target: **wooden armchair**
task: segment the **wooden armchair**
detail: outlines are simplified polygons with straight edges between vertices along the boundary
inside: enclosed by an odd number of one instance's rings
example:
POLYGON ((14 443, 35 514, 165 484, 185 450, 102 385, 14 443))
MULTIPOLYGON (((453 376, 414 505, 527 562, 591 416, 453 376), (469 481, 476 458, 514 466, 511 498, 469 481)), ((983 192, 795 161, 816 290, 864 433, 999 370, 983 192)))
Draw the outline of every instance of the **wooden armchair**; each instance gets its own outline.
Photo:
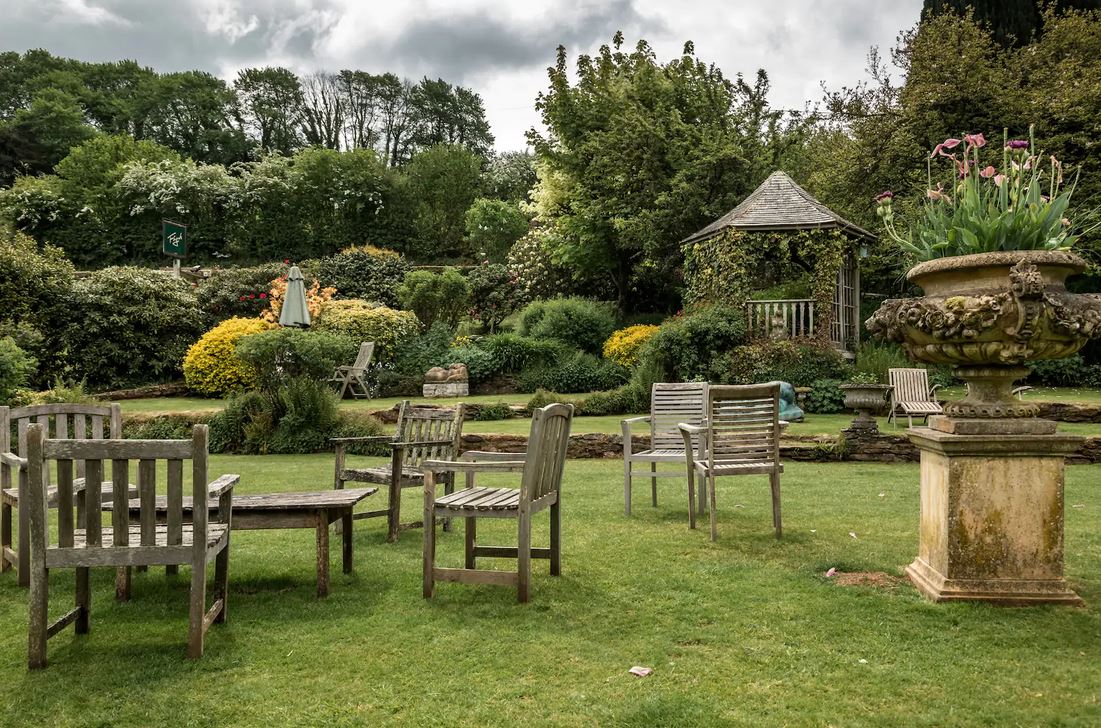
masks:
POLYGON ((204 635, 211 624, 224 622, 227 616, 228 568, 232 491, 240 476, 227 474, 210 483, 207 476, 208 430, 206 425, 195 425, 191 440, 162 440, 46 439, 45 427, 36 423, 27 428, 27 458, 0 454, 0 468, 26 468, 30 563, 29 668, 45 668, 47 640, 72 623, 78 635, 89 632, 91 603, 90 568, 185 564, 191 566, 190 619, 187 655, 195 659, 203 654, 204 635), (51 623, 48 619, 48 571, 72 567, 76 573, 76 607, 51 623), (212 496, 218 499, 217 521, 209 524, 207 508, 193 508, 189 524, 183 521, 184 460, 192 463, 193 502, 202 503, 212 496), (74 463, 84 461, 87 505, 85 527, 73 527, 74 463), (158 461, 165 461, 168 507, 165 525, 156 524, 155 487, 158 461), (101 526, 100 493, 108 461, 114 486, 110 528, 101 526), (131 525, 128 487, 131 460, 135 460, 141 503, 138 525, 131 525), (58 507, 55 529, 47 522, 48 483, 46 476, 52 463, 56 466, 58 507), (216 598, 209 611, 206 607, 206 568, 210 560, 215 561, 216 598))
MULTIPOLYGON (((388 502, 385 508, 353 514, 354 520, 384 516, 388 517, 388 540, 394 542, 403 527, 415 527, 420 524, 414 523, 402 525, 400 521, 400 495, 402 489, 421 486, 424 482, 422 466, 426 460, 447 460, 455 458, 460 448, 465 407, 462 402, 454 409, 413 407, 407 399, 400 405, 395 435, 389 436, 332 438, 335 448, 335 489, 343 489, 345 482, 362 482, 389 486, 388 502), (349 445, 371 443, 389 445, 392 460, 388 465, 362 468, 347 467, 347 449, 349 445)), ((449 494, 453 488, 453 479, 449 476, 445 480, 446 490, 449 494)))
POLYGON ((424 512, 423 597, 433 597, 436 580, 446 581, 516 586, 518 601, 527 602, 530 597, 531 558, 549 558, 551 575, 560 575, 561 556, 560 505, 561 482, 573 413, 573 405, 553 404, 534 411, 526 454, 466 452, 462 462, 431 460, 424 461, 424 512), (465 569, 435 567, 435 519, 465 518, 465 569), (518 546, 478 546, 476 542, 476 518, 515 518, 518 523, 518 546), (475 487, 474 476, 477 472, 521 472, 521 487, 517 489, 475 487), (534 513, 550 508, 550 544, 548 548, 531 548, 531 520, 534 513), (466 473, 466 488, 436 498, 436 476, 455 473, 466 473), (517 558, 517 571, 480 570, 475 568, 477 556, 517 558))
POLYGON ((352 365, 345 365, 336 367, 333 374, 328 381, 335 384, 339 385, 338 399, 343 399, 346 392, 351 391, 353 398, 365 398, 370 400, 370 394, 366 379, 367 372, 372 358, 375 345, 374 342, 362 342, 356 360, 352 365))
MULTIPOLYGON (((45 428, 47 438, 70 439, 102 438, 120 439, 122 435, 121 409, 118 404, 96 405, 63 403, 12 408, 0 405, 0 452, 13 454, 19 458, 25 458, 27 454, 27 435, 29 426, 35 422, 45 428), (15 448, 11 447, 13 431, 15 435, 15 448)), ((0 572, 7 571, 15 566, 17 570, 17 583, 21 586, 29 586, 29 553, 27 549, 29 530, 28 510, 19 506, 26 497, 26 473, 16 468, 0 473, 0 572), (13 515, 16 510, 19 516, 18 547, 13 546, 13 515)), ((77 523, 82 525, 85 519, 84 462, 77 459, 74 493, 77 523)), ((47 488, 47 507, 55 509, 58 505, 57 488, 47 488)), ((108 481, 102 485, 101 497, 109 499, 113 492, 113 484, 108 481)), ((49 486, 49 472, 43 474, 49 486)), ((136 497, 137 491, 132 488, 131 494, 136 497)))
POLYGON ((683 463, 685 456, 684 444, 678 427, 681 422, 699 426, 704 418, 708 385, 707 381, 686 383, 653 383, 651 397, 651 415, 626 419, 621 422, 623 435, 625 515, 631 515, 632 475, 638 472, 636 465, 646 464, 649 471, 640 473, 651 478, 652 506, 657 507, 657 477, 681 477, 680 472, 658 471, 657 463, 683 463), (651 448, 637 452, 632 451, 631 426, 637 423, 649 423, 651 448))
POLYGON ((771 382, 766 384, 710 386, 708 393, 707 418, 702 426, 681 424, 686 456, 689 497, 690 528, 695 528, 695 476, 705 479, 708 487, 711 540, 717 540, 716 497, 715 480, 718 476, 761 474, 769 474, 772 494, 773 522, 777 539, 782 535, 780 504, 780 474, 784 471, 779 459, 779 445, 782 426, 786 424, 779 419, 781 382, 771 382), (698 449, 693 452, 691 439, 698 436, 698 449))

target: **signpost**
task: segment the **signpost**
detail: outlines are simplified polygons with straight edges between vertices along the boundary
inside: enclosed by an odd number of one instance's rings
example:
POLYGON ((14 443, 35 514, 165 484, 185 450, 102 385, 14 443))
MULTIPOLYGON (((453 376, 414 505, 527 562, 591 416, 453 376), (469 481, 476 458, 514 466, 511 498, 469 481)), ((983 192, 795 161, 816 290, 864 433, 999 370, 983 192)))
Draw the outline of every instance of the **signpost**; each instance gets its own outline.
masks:
POLYGON ((162 247, 163 253, 174 258, 173 269, 176 277, 180 277, 180 261, 186 254, 187 225, 165 219, 162 222, 162 247))

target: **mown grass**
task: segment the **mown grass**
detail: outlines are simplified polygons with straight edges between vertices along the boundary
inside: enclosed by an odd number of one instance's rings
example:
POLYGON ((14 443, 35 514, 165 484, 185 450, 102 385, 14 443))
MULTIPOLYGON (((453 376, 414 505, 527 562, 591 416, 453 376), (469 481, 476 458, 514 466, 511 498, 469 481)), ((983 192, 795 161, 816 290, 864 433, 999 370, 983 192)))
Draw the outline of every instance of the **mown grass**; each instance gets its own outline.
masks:
MULTIPOLYGON (((711 544, 705 530, 689 532, 682 481, 659 480, 660 506, 652 509, 645 481, 637 483, 634 516, 623 517, 620 461, 569 461, 564 486, 563 576, 551 579, 543 562, 536 562, 532 603, 520 606, 505 588, 441 584, 433 601, 420 598, 420 531, 405 532, 397 544, 384 543, 380 521, 356 522, 356 573, 343 576, 335 548, 333 595, 315 599, 313 534, 307 530, 234 533, 229 625, 213 627, 202 661, 184 659, 187 576, 169 585, 162 573, 138 574, 131 603, 115 604, 109 571, 94 576, 93 633, 78 639, 69 631, 50 641, 48 670, 26 673, 25 595, 9 572, 0 578, 0 708, 4 725, 519 725, 1099 725, 1101 714, 1101 466, 1071 466, 1067 472, 1066 576, 1088 604, 1085 608, 1002 609, 970 604, 930 605, 905 582, 892 588, 840 587, 822 576, 826 569, 884 571, 897 576, 916 551, 917 466, 789 463, 783 477, 785 538, 772 538, 765 478, 726 479, 719 492, 720 542, 711 544), (633 664, 653 667, 654 675, 639 679, 626 673, 633 664)), ((213 472, 241 472, 241 493, 329 487, 331 456, 213 456, 213 472)), ((72 572, 51 573, 54 615, 72 603, 72 572)), ((462 528, 441 537, 440 563, 461 564, 462 528)), ((483 523, 478 531, 485 542, 506 543, 514 536, 505 523, 483 523)), ((410 519, 418 516, 420 494, 410 489, 402 502, 410 519)), ((537 518, 536 545, 545 543, 546 516, 537 518)))

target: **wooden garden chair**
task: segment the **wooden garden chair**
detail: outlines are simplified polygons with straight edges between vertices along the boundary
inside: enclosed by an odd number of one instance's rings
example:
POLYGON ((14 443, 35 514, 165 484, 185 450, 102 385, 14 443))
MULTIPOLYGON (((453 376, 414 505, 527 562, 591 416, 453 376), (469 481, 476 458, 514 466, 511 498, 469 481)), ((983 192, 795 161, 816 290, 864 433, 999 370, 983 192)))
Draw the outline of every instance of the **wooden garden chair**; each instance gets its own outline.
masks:
POLYGON ((943 407, 936 401, 935 392, 938 386, 929 387, 928 372, 925 368, 894 368, 888 370, 889 383, 891 387, 890 394, 891 399, 888 420, 896 426, 899 415, 905 415, 908 419, 908 426, 913 426, 913 417, 927 418, 931 415, 943 413, 943 407))
POLYGON ((470 452, 464 453, 462 462, 431 460, 424 461, 424 508, 423 597, 433 597, 436 580, 445 581, 516 586, 518 601, 526 602, 530 599, 531 558, 549 558, 551 575, 560 575, 561 553, 560 490, 573 413, 573 405, 553 404, 534 411, 526 454, 470 452), (454 517, 465 518, 465 568, 444 568, 435 566, 436 518, 450 519, 454 517), (518 521, 518 546, 479 546, 476 542, 476 522, 477 518, 512 518, 518 521), (474 474, 483 472, 522 472, 520 489, 475 487, 474 474), (532 515, 550 508, 550 545, 546 548, 532 548, 531 543, 532 515), (436 479, 438 474, 461 473, 466 475, 466 488, 436 498, 436 479), (517 572, 476 569, 477 556, 517 558, 517 572))
MULTIPOLYGON (((424 482, 422 466, 426 460, 450 460, 456 457, 460 449, 465 406, 462 402, 454 409, 413 407, 407 399, 400 404, 396 430, 393 436, 347 437, 331 439, 335 447, 335 489, 342 489, 347 481, 387 485, 389 494, 386 508, 356 513, 352 518, 359 519, 388 516, 388 540, 394 542, 403 527, 415 527, 420 524, 414 523, 402 525, 400 521, 400 496, 402 488, 421 487, 424 482), (347 467, 347 447, 352 444, 385 443, 391 450, 391 462, 387 465, 362 468, 347 467)), ((453 490, 453 480, 450 476, 445 480, 448 494, 453 490)))
POLYGON ((652 505, 657 507, 657 477, 682 477, 679 467, 675 472, 657 470, 657 463, 683 463, 685 456, 683 440, 678 427, 681 422, 699 426, 704 419, 708 382, 687 383, 654 383, 652 387, 650 415, 622 420, 624 463, 624 486, 625 514, 629 516, 631 512, 632 490, 632 476, 636 473, 649 477, 651 481, 652 505), (632 451, 631 425, 644 422, 650 425, 650 448, 637 452, 632 451), (640 471, 636 468, 640 465, 648 466, 648 470, 640 471))
POLYGON ((373 354, 375 342, 362 342, 358 354, 354 363, 350 366, 346 365, 336 367, 332 376, 328 381, 339 385, 338 399, 343 399, 346 392, 350 391, 353 397, 370 399, 369 389, 366 380, 367 373, 373 354))
MULTIPOLYGON (((118 404, 100 405, 61 403, 10 408, 0 405, 0 452, 11 453, 20 458, 25 458, 27 453, 27 434, 30 424, 37 423, 45 428, 47 438, 70 439, 103 438, 120 439, 122 435, 121 409, 118 404), (15 436, 13 448, 13 429, 15 436)), ((0 571, 7 571, 14 566, 17 572, 17 583, 21 586, 29 585, 29 554, 27 547, 29 528, 29 512, 19 504, 26 499, 26 479, 14 471, 0 472, 0 571), (13 545, 13 515, 18 511, 18 548, 13 545)), ((84 462, 77 460, 74 486, 75 504, 78 524, 83 524, 85 511, 84 476, 84 462)), ((49 488, 46 505, 56 509, 58 502, 57 488, 49 488)), ((113 490, 112 483, 103 483, 101 497, 110 499, 113 490)), ((136 496, 137 492, 134 488, 131 493, 136 496)))
POLYGON ((709 386, 707 402, 707 418, 701 427, 685 423, 680 426, 686 452, 689 500, 690 528, 695 528, 695 493, 694 480, 696 476, 706 480, 708 488, 711 540, 717 540, 716 498, 715 481, 717 477, 735 475, 767 474, 770 478, 774 527, 777 538, 782 536, 780 501, 780 477, 784 469, 779 457, 780 429, 786 424, 779 419, 781 382, 771 382, 766 384, 709 386), (693 452, 691 439, 698 435, 698 449, 693 452))
POLYGON ((46 439, 46 428, 36 423, 27 428, 27 458, 0 454, 0 467, 26 469, 30 563, 29 668, 45 668, 47 640, 72 623, 78 635, 90 631, 90 568, 101 567, 159 566, 191 566, 190 619, 187 655, 195 659, 203 654, 204 635, 211 624, 226 621, 232 488, 240 481, 238 475, 223 475, 211 484, 208 480, 208 427, 196 424, 189 440, 46 439), (48 620, 48 572, 69 567, 76 571, 76 607, 52 622, 48 620), (209 524, 207 508, 193 508, 189 523, 183 521, 184 460, 191 460, 193 502, 205 503, 210 496, 218 499, 217 521, 209 524), (86 527, 74 527, 72 511, 76 462, 85 462, 86 527), (165 461, 167 504, 166 524, 157 525, 155 508, 158 461, 165 461), (108 461, 114 486, 110 528, 101 523, 100 495, 108 461), (131 460, 135 461, 141 505, 137 524, 131 524, 128 487, 131 460), (52 463, 57 468, 57 523, 49 525, 46 506, 49 488, 46 476, 52 463), (215 561, 216 596, 212 607, 206 609, 206 564, 215 561))

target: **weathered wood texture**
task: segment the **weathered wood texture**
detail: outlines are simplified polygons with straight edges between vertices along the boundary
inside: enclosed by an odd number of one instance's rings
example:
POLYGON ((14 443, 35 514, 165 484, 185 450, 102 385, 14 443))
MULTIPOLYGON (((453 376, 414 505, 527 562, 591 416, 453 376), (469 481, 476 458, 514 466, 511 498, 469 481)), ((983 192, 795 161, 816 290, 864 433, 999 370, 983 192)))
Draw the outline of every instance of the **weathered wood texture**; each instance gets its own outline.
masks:
MULTIPOLYGON (((334 438, 335 456, 334 489, 342 489, 347 481, 388 485, 388 501, 385 508, 353 514, 355 519, 386 516, 388 521, 388 541, 396 541, 399 531, 411 524, 400 524, 400 493, 403 488, 420 487, 425 483, 422 469, 423 463, 430 460, 450 460, 456 457, 461 443, 465 406, 461 403, 454 409, 412 407, 408 400, 401 402, 394 437, 354 438, 334 438), (385 443, 391 450, 390 465, 381 467, 353 468, 347 466, 347 446, 354 443, 371 441, 385 443)), ((453 491, 453 478, 449 472, 442 478, 447 493, 453 491)))
POLYGON ((195 425, 190 441, 124 441, 95 437, 82 440, 47 438, 46 424, 35 422, 26 428, 26 490, 21 505, 29 514, 28 550, 30 558, 30 605, 28 665, 32 670, 46 666, 46 641, 72 622, 78 633, 88 632, 90 620, 89 569, 97 567, 117 568, 116 592, 121 599, 129 597, 131 566, 188 564, 191 568, 190 619, 187 654, 192 657, 202 656, 204 635, 211 623, 224 621, 227 607, 228 565, 233 488, 239 476, 224 476, 211 485, 207 478, 207 426, 195 425), (76 609, 51 625, 47 624, 48 596, 48 569, 74 568, 76 573, 76 609), (218 518, 209 524, 207 509, 195 510, 185 522, 182 511, 182 461, 192 462, 192 498, 206 500, 211 492, 218 495, 218 518), (71 510, 77 461, 84 467, 86 510, 83 522, 75 525, 71 510), (167 460, 168 494, 163 498, 167 515, 163 524, 156 522, 156 460, 167 460), (56 529, 50 527, 46 505, 50 488, 46 476, 52 463, 56 463, 58 511, 56 529), (213 608, 206 609, 206 564, 213 559, 216 563, 216 591, 213 608), (100 503, 108 466, 113 486, 108 503, 100 503), (129 482, 131 471, 137 474, 138 498, 131 502, 129 482), (101 510, 105 505, 110 512, 112 525, 104 528, 101 510), (132 515, 131 503, 138 506, 132 515))
POLYGON ((780 488, 779 475, 784 471, 779 456, 781 425, 779 418, 780 398, 780 382, 771 382, 766 384, 710 386, 707 397, 707 418, 701 427, 685 423, 680 427, 686 452, 690 528, 695 528, 697 494, 694 479, 700 477, 699 504, 702 513, 705 482, 709 504, 711 539, 717 540, 716 498, 715 483, 716 476, 766 474, 770 476, 774 529, 778 539, 782 533, 780 511, 780 488), (693 436, 700 436, 694 449, 693 436))
MULTIPOLYGON (((27 453, 27 432, 30 424, 37 423, 44 428, 46 438, 81 440, 91 437, 103 439, 105 431, 112 440, 122 437, 122 418, 119 404, 97 405, 73 403, 60 403, 12 408, 0 405, 0 452, 25 457, 27 453)), ((26 494, 25 467, 9 463, 0 467, 0 570, 5 572, 15 565, 17 572, 17 583, 21 586, 29 586, 29 555, 27 551, 29 524, 26 510, 19 507, 26 494), (18 547, 12 546, 13 521, 17 512, 19 520, 18 547)), ((60 505, 58 489, 48 488, 47 508, 60 508, 71 517, 71 511, 75 506, 77 522, 82 524, 85 508, 84 481, 84 460, 78 456, 75 460, 77 487, 66 494, 67 501, 60 505)), ((109 483, 102 486, 107 496, 113 493, 113 486, 109 483)), ((49 469, 43 475, 49 487, 49 469)))
POLYGON ((678 428, 680 423, 699 425, 704 420, 708 385, 705 381, 686 383, 655 383, 652 387, 650 416, 626 419, 621 422, 623 433, 625 514, 630 515, 632 502, 632 479, 640 464, 648 469, 641 474, 650 477, 652 506, 657 507, 657 477, 681 477, 680 471, 657 470, 657 463, 682 463, 685 456, 683 441, 678 428), (650 448, 634 452, 631 431, 631 424, 648 422, 650 426, 650 448))
POLYGON ((423 597, 433 597, 436 580, 457 582, 516 586, 518 600, 526 603, 530 598, 531 558, 546 558, 550 560, 550 573, 559 576, 561 560, 560 497, 562 477, 573 414, 573 405, 553 404, 534 411, 527 453, 522 455, 468 452, 464 454, 464 463, 433 460, 424 462, 424 510, 423 597), (466 525, 464 568, 444 568, 435 566, 436 519, 464 518, 466 525), (518 539, 517 547, 495 546, 478 546, 476 540, 476 518, 516 518, 518 539), (475 483, 476 472, 516 472, 521 472, 520 489, 478 487, 475 483), (546 509, 550 509, 550 548, 531 548, 532 515, 546 509), (466 488, 438 498, 436 492, 436 473, 466 473, 466 488), (479 555, 517 559, 517 572, 476 569, 476 559, 479 555))
POLYGON ((346 392, 350 392, 354 398, 365 398, 370 400, 370 394, 366 379, 367 373, 373 354, 375 342, 362 342, 356 360, 352 365, 338 366, 328 381, 339 386, 338 398, 343 399, 346 392))
POLYGON ((896 368, 888 370, 890 388, 890 409, 888 421, 896 424, 899 416, 907 416, 908 426, 912 426, 914 417, 927 419, 930 415, 943 413, 943 408, 935 398, 936 386, 930 388, 927 369, 921 368, 896 368))

